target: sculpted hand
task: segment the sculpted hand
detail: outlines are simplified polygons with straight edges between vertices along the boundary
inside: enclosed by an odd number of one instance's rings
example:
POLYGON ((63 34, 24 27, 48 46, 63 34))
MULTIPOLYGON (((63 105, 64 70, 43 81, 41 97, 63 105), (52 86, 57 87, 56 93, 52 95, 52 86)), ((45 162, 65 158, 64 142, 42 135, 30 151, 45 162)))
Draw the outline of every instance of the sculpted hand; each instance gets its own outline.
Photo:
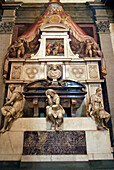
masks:
POLYGON ((3 105, 6 106, 10 105, 10 102, 8 102, 3 105))
POLYGON ((47 98, 51 98, 50 95, 47 95, 47 98))

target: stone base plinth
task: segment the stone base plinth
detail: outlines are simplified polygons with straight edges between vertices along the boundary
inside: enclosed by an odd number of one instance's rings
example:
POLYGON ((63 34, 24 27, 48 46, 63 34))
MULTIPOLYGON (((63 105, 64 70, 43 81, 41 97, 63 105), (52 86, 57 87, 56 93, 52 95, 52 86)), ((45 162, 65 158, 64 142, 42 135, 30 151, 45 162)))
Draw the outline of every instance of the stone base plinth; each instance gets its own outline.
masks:
MULTIPOLYGON (((87 154, 60 154, 56 155, 52 154, 46 155, 35 155, 34 153, 30 155, 24 155, 23 149, 25 138, 25 131, 27 132, 28 131, 32 133, 34 131, 38 132, 45 131, 47 130, 46 123, 46 119, 44 118, 20 118, 14 122, 10 131, 3 134, 0 134, 0 161, 10 161, 35 162, 40 162, 61 161, 78 161, 99 160, 112 160, 113 158, 111 145, 110 140, 110 135, 108 130, 100 131, 99 132, 96 128, 95 122, 90 118, 64 118, 64 122, 62 127, 63 131, 67 131, 67 133, 70 131, 78 131, 76 132, 82 131, 85 133, 86 153, 87 154)), ((67 139, 66 140, 68 143, 67 139)))

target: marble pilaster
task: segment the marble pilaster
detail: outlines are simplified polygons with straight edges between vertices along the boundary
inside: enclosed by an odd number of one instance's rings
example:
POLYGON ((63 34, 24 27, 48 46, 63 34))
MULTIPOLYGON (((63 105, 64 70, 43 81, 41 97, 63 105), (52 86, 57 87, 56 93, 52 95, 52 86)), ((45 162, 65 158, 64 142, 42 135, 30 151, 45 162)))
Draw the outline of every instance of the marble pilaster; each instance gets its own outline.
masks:
POLYGON ((108 95, 109 104, 111 116, 113 131, 114 133, 114 103, 113 96, 114 90, 113 86, 114 82, 114 58, 112 45, 110 31, 109 29, 110 25, 106 6, 103 4, 98 0, 94 1, 96 2, 90 4, 90 5, 95 11, 96 24, 98 32, 101 48, 102 51, 104 55, 104 57, 106 64, 107 75, 106 78, 106 83, 108 95))
MULTIPOLYGON (((5 92, 5 86, 2 75, 3 75, 3 69, 4 59, 7 52, 7 49, 11 43, 12 39, 13 28, 15 21, 15 12, 16 8, 20 5, 18 3, 13 5, 9 4, 9 6, 5 4, 1 5, 6 8, 3 10, 2 21, 0 23, 0 51, 1 62, 0 63, 0 95, 1 93, 0 98, 0 109, 3 105, 5 92)), ((1 124, 1 113, 0 115, 0 126, 1 124)))

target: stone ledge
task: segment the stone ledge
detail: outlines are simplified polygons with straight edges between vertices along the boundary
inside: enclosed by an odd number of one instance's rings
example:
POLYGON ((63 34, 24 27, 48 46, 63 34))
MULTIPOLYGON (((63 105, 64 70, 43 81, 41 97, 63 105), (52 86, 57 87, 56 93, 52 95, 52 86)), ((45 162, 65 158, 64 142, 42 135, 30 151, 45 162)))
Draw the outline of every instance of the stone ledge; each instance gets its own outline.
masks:
POLYGON ((81 62, 86 62, 84 61, 89 62, 96 62, 101 61, 101 58, 91 58, 87 57, 83 58, 75 58, 75 56, 71 56, 66 58, 65 56, 61 58, 62 57, 57 56, 57 58, 55 55, 53 59, 53 56, 47 56, 49 57, 45 56, 47 57, 42 58, 44 57, 40 58, 42 57, 40 57, 36 59, 30 58, 32 59, 27 59, 19 58, 21 59, 14 58, 10 58, 9 61, 14 62, 27 62, 25 63, 29 62, 34 63, 43 61, 47 62, 45 61, 55 61, 55 60, 59 61, 60 58, 60 62, 61 61, 65 60, 63 61, 67 60, 65 61, 81 62))
POLYGON ((47 130, 46 123, 46 118, 20 118, 16 120, 13 124, 10 130, 11 131, 46 131, 47 130))
POLYGON ((113 155, 109 153, 105 154, 93 154, 89 155, 91 154, 85 155, 32 155, 22 156, 21 161, 22 162, 62 162, 66 161, 64 162, 68 161, 66 162, 77 161, 82 161, 97 160, 113 160, 113 155))
POLYGON ((83 118, 78 117, 74 118, 75 117, 71 118, 64 118, 63 129, 64 130, 86 130, 84 131, 89 130, 97 130, 96 126, 95 121, 90 118, 86 117, 87 118, 83 117, 83 118))
POLYGON ((97 153, 99 154, 93 153, 95 154, 88 154, 88 159, 91 160, 113 160, 113 154, 109 153, 104 153, 106 154, 102 153, 97 153))
MULTIPOLYGON (((16 120, 13 124, 11 130, 10 128, 11 133, 13 130, 14 132, 17 131, 46 131, 47 129, 47 127, 46 118, 20 118, 16 120)), ((95 122, 90 118, 86 118, 82 117, 84 118, 76 117, 77 118, 72 117, 74 118, 64 118, 64 121, 62 130, 68 130, 66 131, 71 130, 69 131, 74 130, 83 130, 81 131, 86 130, 84 131, 89 130, 97 130, 95 122)))
POLYGON ((3 154, 1 155, 0 156, 0 161, 17 161, 21 160, 22 155, 12 154, 6 154, 8 155, 4 154, 6 155, 3 154))
POLYGON ((60 162, 69 161, 67 162, 74 161, 88 161, 88 156, 86 155, 36 155, 38 156, 34 155, 35 156, 31 155, 26 155, 28 156, 22 156, 21 162, 51 162, 49 161, 54 162, 60 162))

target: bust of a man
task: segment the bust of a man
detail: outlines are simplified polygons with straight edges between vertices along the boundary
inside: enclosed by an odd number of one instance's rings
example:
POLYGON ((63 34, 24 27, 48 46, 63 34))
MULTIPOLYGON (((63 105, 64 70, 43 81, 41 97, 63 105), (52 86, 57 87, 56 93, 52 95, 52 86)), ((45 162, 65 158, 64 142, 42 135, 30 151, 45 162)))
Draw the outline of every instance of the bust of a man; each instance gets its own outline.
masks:
POLYGON ((58 81, 56 80, 59 79, 61 76, 61 71, 58 69, 56 64, 54 64, 52 65, 52 69, 50 69, 50 71, 48 73, 48 77, 54 81, 58 81))

